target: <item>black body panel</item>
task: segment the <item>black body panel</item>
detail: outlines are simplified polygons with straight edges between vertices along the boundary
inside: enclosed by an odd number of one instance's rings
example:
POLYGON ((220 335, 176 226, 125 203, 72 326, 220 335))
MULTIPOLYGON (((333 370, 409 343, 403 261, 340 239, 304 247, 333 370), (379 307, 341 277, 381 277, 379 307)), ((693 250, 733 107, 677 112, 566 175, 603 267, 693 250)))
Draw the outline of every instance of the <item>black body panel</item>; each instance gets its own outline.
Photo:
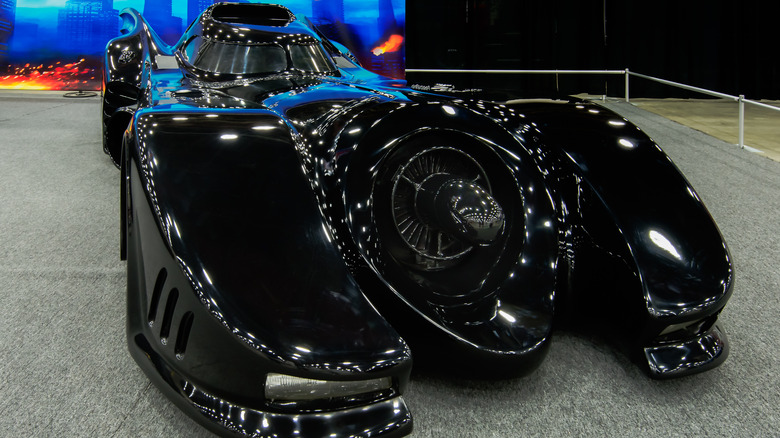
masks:
POLYGON ((173 48, 163 45, 136 11, 125 9, 126 34, 108 43, 103 113, 105 149, 122 170, 122 255, 128 259, 128 345, 134 358, 160 389, 188 414, 217 433, 242 436, 396 436, 411 432, 411 417, 401 396, 408 385, 413 353, 427 365, 493 378, 529 374, 542 363, 555 325, 587 329, 599 326, 630 341, 630 349, 652 378, 665 378, 697 373, 721 364, 729 348, 716 319, 734 288, 730 255, 715 224, 694 190, 658 146, 630 122, 597 105, 575 101, 495 102, 424 93, 361 69, 341 45, 325 40, 282 7, 220 3, 208 9, 173 48), (256 56, 272 45, 274 72, 237 65, 239 48, 256 56), (312 54, 311 63, 301 63, 299 50, 312 54))

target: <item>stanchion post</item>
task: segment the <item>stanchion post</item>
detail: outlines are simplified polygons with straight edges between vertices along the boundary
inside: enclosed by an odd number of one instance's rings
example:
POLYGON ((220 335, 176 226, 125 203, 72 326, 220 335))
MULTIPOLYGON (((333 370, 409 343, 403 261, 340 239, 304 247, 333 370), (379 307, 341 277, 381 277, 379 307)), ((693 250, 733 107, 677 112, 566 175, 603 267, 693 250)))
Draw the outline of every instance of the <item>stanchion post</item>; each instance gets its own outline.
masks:
POLYGON ((739 138, 739 142, 738 146, 742 149, 744 149, 744 95, 739 95, 738 101, 739 111, 739 134, 738 132, 739 138))
POLYGON ((627 67, 625 70, 625 102, 628 103, 630 102, 629 97, 629 70, 627 67))

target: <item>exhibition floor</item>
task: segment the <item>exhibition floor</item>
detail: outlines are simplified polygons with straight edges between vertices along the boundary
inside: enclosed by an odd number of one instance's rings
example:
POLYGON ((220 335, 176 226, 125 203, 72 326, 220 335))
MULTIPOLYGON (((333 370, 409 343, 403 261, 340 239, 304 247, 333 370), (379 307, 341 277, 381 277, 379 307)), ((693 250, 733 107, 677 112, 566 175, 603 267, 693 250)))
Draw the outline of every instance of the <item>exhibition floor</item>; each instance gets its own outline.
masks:
MULTIPOLYGON (((631 98, 631 104, 683 125, 700 131, 731 144, 738 144, 739 132, 738 124, 739 114, 738 103, 734 101, 714 98, 694 99, 685 99, 671 98, 665 99, 631 98)), ((780 111, 745 103, 744 144, 749 151, 780 161, 780 111)), ((577 97, 598 102, 602 101, 603 97, 580 93, 577 97)), ((762 100, 761 103, 780 108, 780 101, 762 100)), ((623 102, 623 98, 607 98, 607 102, 623 102)))
MULTIPOLYGON (((0 355, 0 430, 4 436, 129 437, 199 437, 212 436, 176 408, 154 388, 127 353, 125 335, 125 263, 119 260, 119 173, 102 150, 100 135, 100 98, 64 99, 61 93, 0 91, 0 355)), ((457 379, 433 372, 415 372, 405 398, 415 418, 415 437, 561 437, 565 436, 774 437, 780 429, 780 349, 776 346, 780 335, 780 268, 780 163, 655 114, 652 105, 637 100, 634 105, 608 100, 604 104, 638 125, 666 151, 697 190, 719 226, 733 255, 737 286, 720 319, 731 342, 730 358, 719 368, 697 375, 669 381, 651 381, 625 356, 599 337, 568 332, 556 332, 547 358, 538 370, 523 379, 489 381, 457 379)), ((748 145, 761 149, 757 141, 745 140, 748 145)))
MULTIPOLYGON (((724 141, 734 144, 738 144, 738 103, 733 101, 718 99, 632 99, 631 103, 640 108, 647 110, 684 125, 698 130, 724 141)), ((744 144, 755 152, 766 156, 776 161, 780 161, 780 111, 773 110, 750 104, 745 104, 744 144)), ((762 101, 762 103, 780 107, 780 101, 762 101)))

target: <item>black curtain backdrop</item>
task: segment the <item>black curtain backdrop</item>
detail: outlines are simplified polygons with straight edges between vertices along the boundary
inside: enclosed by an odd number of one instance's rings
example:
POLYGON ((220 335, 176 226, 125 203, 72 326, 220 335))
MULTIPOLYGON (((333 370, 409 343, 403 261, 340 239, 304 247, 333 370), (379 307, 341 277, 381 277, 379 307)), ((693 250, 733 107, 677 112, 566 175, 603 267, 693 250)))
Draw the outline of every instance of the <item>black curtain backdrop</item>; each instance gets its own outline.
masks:
MULTIPOLYGON (((757 1, 727 1, 523 0, 428 0, 424 1, 407 1, 407 68, 514 69, 578 69, 592 70, 628 68, 632 71, 734 95, 742 94, 751 99, 780 99, 780 36, 776 24, 780 18, 767 3, 761 4, 757 1)), ((624 92, 624 77, 508 75, 418 74, 411 73, 407 76, 411 83, 445 82, 463 88, 494 88, 513 91, 519 96, 544 96, 585 92, 599 95, 622 96, 624 92)), ((630 95, 638 97, 707 97, 632 77, 630 95)))

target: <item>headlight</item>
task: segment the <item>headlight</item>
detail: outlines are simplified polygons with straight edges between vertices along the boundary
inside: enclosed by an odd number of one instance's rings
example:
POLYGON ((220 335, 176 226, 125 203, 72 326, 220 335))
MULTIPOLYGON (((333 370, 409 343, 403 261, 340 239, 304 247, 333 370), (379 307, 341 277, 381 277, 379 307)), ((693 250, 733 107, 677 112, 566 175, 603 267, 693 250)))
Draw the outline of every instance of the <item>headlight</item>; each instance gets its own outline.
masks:
POLYGON ((331 381, 310 379, 273 373, 267 375, 265 386, 265 397, 270 400, 293 401, 302 401, 352 396, 390 389, 392 382, 390 377, 355 381, 331 381))

